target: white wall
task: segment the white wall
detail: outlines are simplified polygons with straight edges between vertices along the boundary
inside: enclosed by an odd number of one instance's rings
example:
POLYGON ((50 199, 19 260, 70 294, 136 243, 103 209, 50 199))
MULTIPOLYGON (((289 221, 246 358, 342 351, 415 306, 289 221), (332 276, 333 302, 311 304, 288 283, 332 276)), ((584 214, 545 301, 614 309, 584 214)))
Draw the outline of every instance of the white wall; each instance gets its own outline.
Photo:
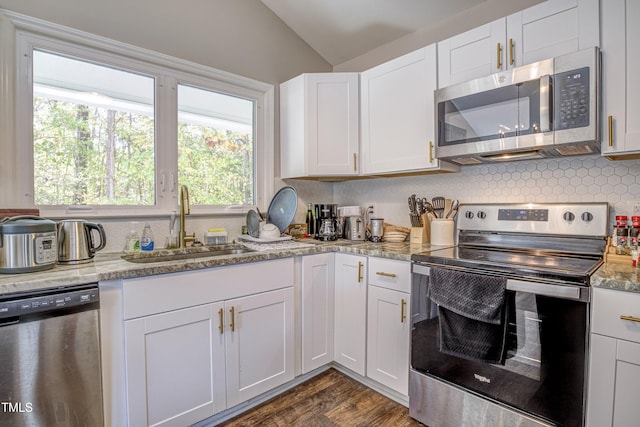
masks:
POLYGON ((258 0, 190 0, 186 1, 160 0, 0 0, 1 8, 163 53, 275 85, 303 72, 331 71, 331 67, 276 16, 258 0))

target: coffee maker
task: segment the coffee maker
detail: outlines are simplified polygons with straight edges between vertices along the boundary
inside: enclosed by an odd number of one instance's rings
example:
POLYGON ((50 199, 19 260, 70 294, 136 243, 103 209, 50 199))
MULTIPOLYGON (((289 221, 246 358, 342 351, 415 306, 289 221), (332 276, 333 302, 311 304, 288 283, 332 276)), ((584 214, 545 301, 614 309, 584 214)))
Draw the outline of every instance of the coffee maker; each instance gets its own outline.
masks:
POLYGON ((337 204, 315 204, 316 224, 316 229, 315 238, 322 241, 330 241, 337 240, 338 235, 336 230, 337 226, 337 204))

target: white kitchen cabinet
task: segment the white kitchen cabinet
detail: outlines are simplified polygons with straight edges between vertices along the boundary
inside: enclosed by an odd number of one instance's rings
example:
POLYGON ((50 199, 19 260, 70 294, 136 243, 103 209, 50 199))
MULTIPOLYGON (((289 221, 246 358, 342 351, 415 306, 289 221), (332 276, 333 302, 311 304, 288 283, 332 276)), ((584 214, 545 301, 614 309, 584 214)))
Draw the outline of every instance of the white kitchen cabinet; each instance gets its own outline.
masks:
POLYGON ((637 395, 640 388, 640 294, 601 288, 593 288, 592 324, 587 415, 587 427, 604 427, 608 426, 623 427, 637 426, 640 418, 640 407, 637 403, 637 395), (625 320, 620 316, 629 316, 637 320, 625 320))
POLYGON ((293 258, 274 260, 106 282, 100 284, 104 303, 101 307, 101 325, 105 347, 103 353, 104 382, 107 419, 112 425, 190 425, 272 389, 294 378, 294 277, 293 258))
POLYGON ((409 173, 417 173, 427 171, 458 171, 457 167, 445 162, 441 162, 434 157, 434 91, 437 85, 436 72, 436 44, 420 49, 365 71, 361 75, 361 133, 362 175, 409 173))
POLYGON ((281 178, 349 176, 359 175, 359 73, 314 73, 303 74, 280 85, 281 178))
POLYGON ((218 318, 217 311, 223 309, 223 304, 207 304, 199 306, 127 321, 125 326, 128 397, 128 425, 135 426, 162 425, 188 425, 209 417, 227 407, 226 394, 224 337, 217 332, 218 318))
POLYGON ((443 87, 485 76, 519 66, 599 45, 599 7, 598 0, 549 0, 524 10, 444 40, 438 43, 438 87, 443 87))
POLYGON ((307 373, 315 369, 332 362, 334 358, 334 346, 335 288, 334 283, 335 279, 334 254, 328 253, 305 256, 301 258, 302 271, 301 290, 302 300, 301 304, 302 318, 302 373, 307 373))
POLYGON ((334 335, 335 339, 334 358, 335 362, 363 376, 365 375, 366 336, 367 276, 367 257, 341 253, 336 253, 335 258, 335 328, 334 335))
POLYGON ((638 156, 640 152, 640 99, 640 81, 637 77, 637 71, 640 67, 640 27, 637 23, 640 19, 640 2, 633 0, 601 0, 602 6, 600 11, 601 23, 602 75, 603 86, 602 91, 602 154, 613 159, 638 156))
POLYGON ((231 407, 294 379, 293 303, 293 288, 287 288, 249 296, 225 302, 225 310, 230 321, 225 329, 227 406, 231 407))
POLYGON ((367 376, 405 396, 408 396, 408 378, 410 359, 410 335, 411 327, 410 306, 411 266, 409 262, 375 258, 369 258, 369 266, 367 352, 367 376))

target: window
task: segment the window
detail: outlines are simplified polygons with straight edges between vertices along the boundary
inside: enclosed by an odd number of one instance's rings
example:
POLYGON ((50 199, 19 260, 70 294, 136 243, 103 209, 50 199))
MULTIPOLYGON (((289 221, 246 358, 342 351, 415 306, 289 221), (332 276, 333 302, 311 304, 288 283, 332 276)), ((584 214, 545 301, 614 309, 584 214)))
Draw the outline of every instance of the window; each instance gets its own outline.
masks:
POLYGON ((33 50, 33 138, 34 202, 35 206, 100 205, 136 205, 151 206, 155 205, 154 160, 154 78, 37 50, 33 50))
POLYGON ((253 146, 253 117, 254 109, 252 101, 184 85, 178 85, 178 174, 180 183, 186 184, 190 189, 190 200, 196 205, 254 205, 253 176, 254 153, 253 146))
POLYGON ((18 65, 17 84, 17 164, 30 166, 19 171, 18 194, 26 199, 25 205, 37 206, 45 215, 60 216, 78 214, 92 216, 164 214, 176 209, 179 185, 188 185, 191 207, 195 213, 244 212, 249 206, 265 204, 273 190, 273 149, 272 144, 273 86, 134 47, 105 41, 85 34, 80 41, 76 32, 67 32, 68 39, 59 40, 61 27, 49 24, 57 30, 56 39, 21 31, 16 33, 18 65))

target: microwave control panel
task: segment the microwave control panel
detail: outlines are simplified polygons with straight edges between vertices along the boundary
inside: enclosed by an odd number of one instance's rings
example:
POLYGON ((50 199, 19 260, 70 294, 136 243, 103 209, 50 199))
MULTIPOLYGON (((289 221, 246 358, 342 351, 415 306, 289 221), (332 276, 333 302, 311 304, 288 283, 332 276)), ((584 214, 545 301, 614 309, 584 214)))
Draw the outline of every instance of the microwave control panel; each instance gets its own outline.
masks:
POLYGON ((562 130, 589 126, 589 105, 590 95, 589 91, 590 71, 588 67, 578 69, 553 75, 553 89, 555 101, 555 122, 554 126, 555 130, 562 130))

